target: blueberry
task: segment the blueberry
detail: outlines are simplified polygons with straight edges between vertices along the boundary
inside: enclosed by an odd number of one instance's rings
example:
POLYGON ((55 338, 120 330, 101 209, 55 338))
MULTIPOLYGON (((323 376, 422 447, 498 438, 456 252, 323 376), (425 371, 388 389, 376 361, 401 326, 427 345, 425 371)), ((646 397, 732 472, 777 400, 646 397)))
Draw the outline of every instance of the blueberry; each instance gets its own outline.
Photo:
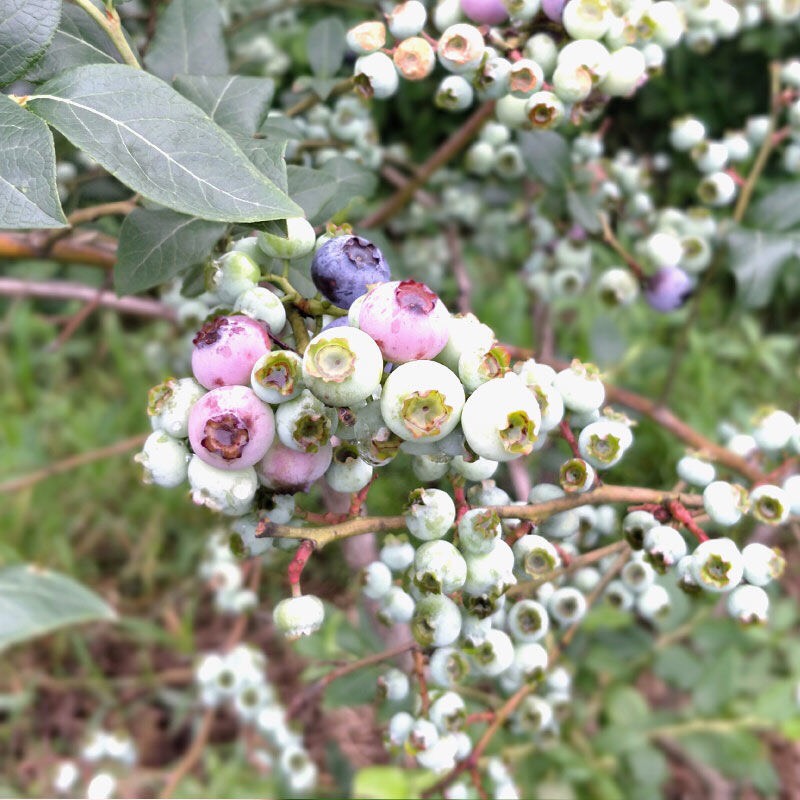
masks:
POLYGON ((356 236, 346 236, 332 239, 320 247, 315 254, 311 267, 312 280, 319 291, 330 301, 341 308, 349 308, 355 299, 366 293, 369 286, 389 280, 390 269, 381 251, 366 239, 356 236))
POLYGON ((644 294, 649 305, 656 310, 666 312, 678 309, 685 303, 694 288, 692 280, 686 272, 677 266, 667 266, 660 269, 647 280, 644 294))

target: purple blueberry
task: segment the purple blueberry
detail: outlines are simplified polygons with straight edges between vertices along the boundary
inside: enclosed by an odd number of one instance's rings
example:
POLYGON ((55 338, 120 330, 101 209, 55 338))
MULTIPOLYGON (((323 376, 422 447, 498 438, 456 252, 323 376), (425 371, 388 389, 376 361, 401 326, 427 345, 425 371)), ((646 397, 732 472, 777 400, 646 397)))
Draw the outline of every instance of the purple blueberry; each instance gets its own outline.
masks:
POLYGON ((471 21, 479 24, 496 25, 505 21, 509 15, 508 10, 501 0, 461 0, 461 8, 463 12, 471 21))
POLYGON ((311 277, 318 290, 331 302, 338 307, 346 309, 359 297, 367 292, 370 286, 390 280, 390 269, 382 253, 374 244, 363 238, 351 235, 334 238, 323 244, 315 254, 311 266, 311 277))
POLYGON ((231 385, 249 385, 251 371, 256 361, 271 349, 271 345, 268 330, 263 324, 251 318, 241 315, 219 316, 204 325, 193 340, 195 346, 191 358, 192 370, 197 381, 207 389, 231 385))
POLYGON ((430 360, 440 353, 449 339, 449 312, 437 295, 424 284, 412 280, 388 282, 374 287, 363 301, 358 320, 359 327, 377 343, 387 362, 402 363, 414 360, 430 360))
POLYGON ((188 432, 190 443, 196 455, 211 466, 226 470, 241 469, 252 466, 263 458, 275 438, 275 422, 272 409, 260 400, 250 388, 238 385, 231 385, 214 389, 206 394, 195 403, 189 415, 188 432))
POLYGON ((288 448, 276 438, 265 455, 256 466, 256 472, 261 483, 268 488, 281 493, 294 493, 308 490, 312 484, 326 472, 332 460, 332 447, 330 443, 323 445, 314 453, 305 453, 288 448))
POLYGON ((561 22, 564 8, 566 4, 566 0, 542 0, 542 10, 549 19, 555 22, 561 22))
POLYGON ((689 297, 694 287, 693 281, 685 271, 675 266, 668 266, 660 269, 646 280, 644 294, 649 305, 656 310, 663 312, 673 311, 681 307, 689 297))
POLYGON ((342 317, 338 317, 334 319, 328 323, 323 327, 321 332, 326 331, 333 328, 342 327, 348 327, 349 325, 348 317, 344 316, 342 317))

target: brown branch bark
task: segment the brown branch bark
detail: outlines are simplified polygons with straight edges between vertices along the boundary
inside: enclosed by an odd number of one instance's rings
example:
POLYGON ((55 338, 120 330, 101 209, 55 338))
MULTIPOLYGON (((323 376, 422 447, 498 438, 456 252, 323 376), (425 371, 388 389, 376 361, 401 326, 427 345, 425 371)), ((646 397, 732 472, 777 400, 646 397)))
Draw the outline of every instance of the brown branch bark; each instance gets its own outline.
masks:
POLYGON ((95 231, 79 231, 52 241, 52 234, 45 231, 38 231, 25 233, 0 231, 0 259, 18 260, 23 259, 46 259, 66 263, 75 263, 111 269, 116 262, 117 240, 95 231))

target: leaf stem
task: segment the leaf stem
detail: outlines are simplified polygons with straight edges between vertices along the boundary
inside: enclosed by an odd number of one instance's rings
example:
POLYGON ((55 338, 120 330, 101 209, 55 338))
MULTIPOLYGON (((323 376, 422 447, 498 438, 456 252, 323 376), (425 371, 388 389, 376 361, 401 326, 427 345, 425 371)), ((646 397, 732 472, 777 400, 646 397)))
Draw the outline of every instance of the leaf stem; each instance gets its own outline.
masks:
POLYGON ((119 15, 115 8, 110 7, 104 12, 99 9, 89 0, 73 0, 73 2, 89 14, 106 33, 112 41, 125 63, 137 69, 142 69, 138 59, 131 48, 124 34, 119 15))

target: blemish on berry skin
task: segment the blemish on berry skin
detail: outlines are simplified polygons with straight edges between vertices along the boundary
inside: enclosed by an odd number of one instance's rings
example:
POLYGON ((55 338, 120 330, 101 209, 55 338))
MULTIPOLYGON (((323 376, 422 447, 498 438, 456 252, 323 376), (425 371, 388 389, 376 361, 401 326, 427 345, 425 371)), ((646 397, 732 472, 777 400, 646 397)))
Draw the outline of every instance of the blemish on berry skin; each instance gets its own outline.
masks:
POLYGON ((204 324, 198 332, 193 340, 193 344, 199 348, 203 348, 211 345, 217 342, 221 338, 223 329, 230 323, 225 317, 219 317, 204 324))
POLYGON ((400 281, 395 291, 395 297, 399 307, 416 314, 425 315, 430 314, 434 309, 438 298, 436 294, 424 284, 412 280, 400 281))

